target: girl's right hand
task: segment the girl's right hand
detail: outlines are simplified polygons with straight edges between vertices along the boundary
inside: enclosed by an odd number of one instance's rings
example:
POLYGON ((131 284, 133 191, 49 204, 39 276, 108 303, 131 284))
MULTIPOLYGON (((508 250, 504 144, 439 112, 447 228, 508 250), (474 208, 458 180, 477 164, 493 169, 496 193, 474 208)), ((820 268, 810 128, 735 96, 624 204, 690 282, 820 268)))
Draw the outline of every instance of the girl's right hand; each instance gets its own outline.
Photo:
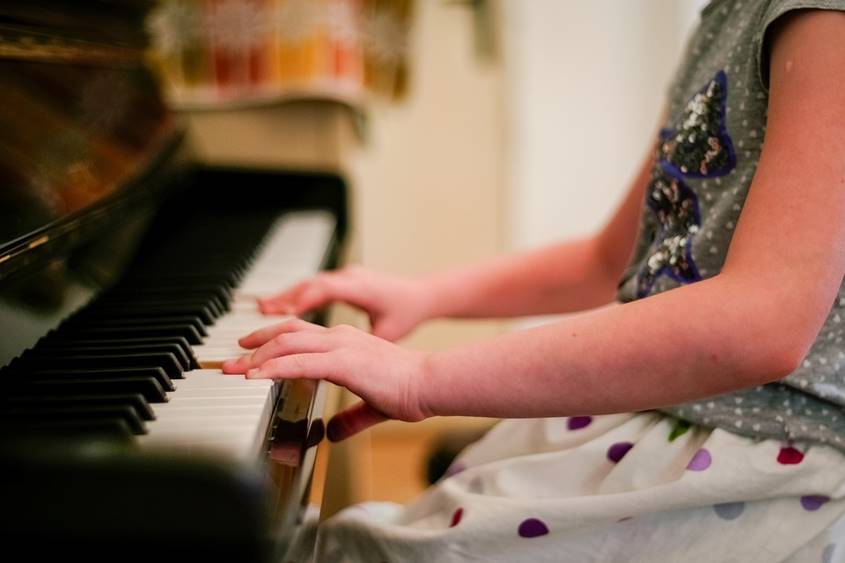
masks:
POLYGON ((369 315, 372 333, 378 337, 393 341, 407 334, 422 322, 430 318, 433 307, 430 287, 421 281, 390 276, 371 271, 359 266, 351 266, 340 270, 322 273, 269 298, 259 299, 260 310, 266 314, 290 314, 299 316, 334 302, 343 302, 361 309, 369 315))

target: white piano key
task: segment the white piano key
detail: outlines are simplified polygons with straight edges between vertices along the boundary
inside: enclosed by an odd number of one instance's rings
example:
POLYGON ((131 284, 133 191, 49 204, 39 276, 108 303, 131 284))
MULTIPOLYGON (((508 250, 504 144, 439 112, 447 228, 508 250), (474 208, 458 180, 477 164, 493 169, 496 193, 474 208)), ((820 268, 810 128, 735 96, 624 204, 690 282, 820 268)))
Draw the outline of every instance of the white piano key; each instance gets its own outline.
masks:
POLYGON ((226 456, 247 461, 256 459, 260 450, 260 443, 256 443, 256 433, 254 428, 238 428, 203 432, 199 430, 185 433, 151 433, 137 437, 137 441, 140 447, 145 448, 166 449, 176 449, 181 452, 212 453, 219 453, 226 456))
MULTIPOLYGON (((161 408, 155 409, 156 421, 163 420, 172 420, 178 418, 220 417, 222 418, 231 416, 254 415, 256 411, 257 404, 248 404, 236 406, 227 405, 223 406, 219 405, 209 406, 181 406, 169 408, 172 405, 165 405, 161 408)), ((264 400, 260 406, 267 404, 270 400, 264 400)))
POLYGON ((209 344, 197 345, 193 347, 193 351, 197 359, 201 361, 203 357, 218 357, 222 355, 228 355, 228 357, 237 357, 245 354, 251 352, 249 349, 238 346, 226 345, 222 343, 218 345, 209 344))
POLYGON ((241 347, 231 346, 200 345, 194 347, 194 354, 197 360, 203 368, 210 368, 219 369, 224 361, 240 357, 251 352, 250 350, 241 347))
POLYGON ((324 261, 335 227, 335 220, 330 213, 320 211, 290 213, 282 217, 271 230, 268 242, 262 249, 240 286, 236 291, 237 296, 266 296, 316 274, 324 261))
POLYGON ((223 433, 239 430, 250 430, 257 431, 259 423, 262 418, 262 412, 234 415, 222 415, 211 418, 207 416, 198 415, 181 417, 171 417, 153 420, 147 423, 148 432, 162 437, 169 434, 181 437, 188 436, 204 436, 210 433, 225 432, 223 433))
POLYGON ((167 436, 182 437, 189 437, 204 436, 210 433, 229 433, 236 430, 243 431, 248 429, 257 430, 257 424, 262 417, 262 411, 258 410, 252 414, 220 416, 213 420, 203 416, 178 417, 166 418, 153 420, 146 423, 149 435, 159 436, 163 438, 167 436))
POLYGON ((264 379, 247 379, 240 375, 223 374, 218 368, 221 362, 251 352, 238 345, 238 339, 258 329, 280 323, 293 317, 286 315, 263 315, 258 308, 256 297, 270 296, 318 273, 325 259, 337 223, 330 213, 319 211, 285 213, 273 226, 233 296, 229 311, 208 328, 202 344, 193 347, 193 352, 203 368, 184 372, 184 379, 174 379, 175 390, 168 393, 168 403, 151 405, 157 420, 147 422, 148 434, 139 437, 139 446, 147 448, 177 448, 181 451, 216 452, 240 459, 255 460, 264 447, 264 441, 282 383, 264 379))
POLYGON ((173 398, 170 402, 155 405, 159 408, 175 409, 182 408, 190 408, 196 406, 204 407, 227 406, 242 406, 261 407, 266 400, 265 394, 254 394, 243 396, 207 396, 203 395, 193 396, 181 396, 177 399, 173 398))
POLYGON ((239 313, 261 313, 257 302, 253 297, 245 296, 235 296, 230 304, 230 314, 239 313))
POLYGON ((173 380, 177 392, 189 389, 194 389, 199 387, 220 389, 229 388, 239 389, 242 388, 251 388, 261 389, 273 387, 273 381, 269 379, 244 379, 243 376, 222 374, 222 371, 218 377, 208 377, 179 380, 173 380))
MULTIPOLYGON (((267 392, 266 388, 256 387, 241 387, 233 386, 222 388, 205 386, 207 387, 198 387, 177 389, 179 396, 187 395, 193 398, 212 398, 216 397, 220 398, 265 397, 267 392)), ((164 404, 169 404, 177 399, 171 399, 170 402, 164 404)))

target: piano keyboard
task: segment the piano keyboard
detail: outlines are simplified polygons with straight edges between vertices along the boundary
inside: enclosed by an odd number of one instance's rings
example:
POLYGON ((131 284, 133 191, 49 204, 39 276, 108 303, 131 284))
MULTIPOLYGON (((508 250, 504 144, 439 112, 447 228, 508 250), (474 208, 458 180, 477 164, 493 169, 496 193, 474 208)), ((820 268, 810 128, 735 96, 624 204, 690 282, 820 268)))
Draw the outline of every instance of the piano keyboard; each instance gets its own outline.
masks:
POLYGON ((4 433, 103 434, 136 442, 141 449, 175 448, 181 451, 215 451, 240 460, 257 460, 264 449, 274 409, 284 384, 267 380, 247 380, 242 376, 225 375, 218 369, 222 361, 246 352, 237 345, 238 338, 258 328, 283 320, 282 316, 263 316, 254 300, 315 274, 324 266, 337 224, 330 212, 298 211, 280 215, 258 214, 211 217, 172 236, 162 237, 142 247, 139 258, 119 283, 63 323, 3 370, 6 381, 12 382, 0 402, 0 419, 4 433))

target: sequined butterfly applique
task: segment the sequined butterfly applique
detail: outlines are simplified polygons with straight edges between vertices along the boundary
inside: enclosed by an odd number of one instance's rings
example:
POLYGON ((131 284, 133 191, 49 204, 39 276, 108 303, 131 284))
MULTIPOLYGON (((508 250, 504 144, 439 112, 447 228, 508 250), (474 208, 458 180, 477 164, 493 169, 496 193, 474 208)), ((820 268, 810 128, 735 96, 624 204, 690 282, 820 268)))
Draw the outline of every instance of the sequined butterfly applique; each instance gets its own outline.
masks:
POLYGON ((712 80, 687 103, 680 119, 674 128, 661 130, 657 151, 656 160, 649 183, 646 202, 657 223, 648 257, 637 276, 637 293, 639 298, 648 295, 657 279, 665 275, 685 285, 701 279, 692 254, 692 237, 698 232, 701 222, 698 199, 695 193, 684 180, 725 176, 736 167, 736 156, 731 138, 726 129, 727 76, 720 70, 712 80))

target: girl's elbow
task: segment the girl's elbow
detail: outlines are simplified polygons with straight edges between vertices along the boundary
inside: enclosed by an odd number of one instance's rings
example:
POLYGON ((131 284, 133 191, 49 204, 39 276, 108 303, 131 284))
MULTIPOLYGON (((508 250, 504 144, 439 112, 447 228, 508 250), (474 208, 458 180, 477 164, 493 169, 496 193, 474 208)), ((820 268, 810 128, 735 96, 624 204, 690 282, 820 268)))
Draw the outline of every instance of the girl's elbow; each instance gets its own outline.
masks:
POLYGON ((779 381, 796 371, 801 365, 810 349, 812 341, 800 338, 782 339, 772 338, 766 345, 758 346, 753 355, 755 359, 747 365, 748 383, 752 386, 779 381))
POLYGON ((769 383, 781 380, 797 370, 806 355, 806 351, 803 351, 796 347, 791 348, 772 353, 762 360, 762 364, 755 375, 755 379, 757 384, 769 383))
POLYGON ((816 338, 828 311, 818 299, 806 299, 797 303, 792 296, 773 291, 766 292, 761 290, 749 299, 746 293, 741 293, 742 299, 727 299, 732 306, 723 309, 732 329, 723 342, 732 349, 741 374, 748 377, 746 383, 753 386, 780 380, 793 373, 800 367, 816 338))

